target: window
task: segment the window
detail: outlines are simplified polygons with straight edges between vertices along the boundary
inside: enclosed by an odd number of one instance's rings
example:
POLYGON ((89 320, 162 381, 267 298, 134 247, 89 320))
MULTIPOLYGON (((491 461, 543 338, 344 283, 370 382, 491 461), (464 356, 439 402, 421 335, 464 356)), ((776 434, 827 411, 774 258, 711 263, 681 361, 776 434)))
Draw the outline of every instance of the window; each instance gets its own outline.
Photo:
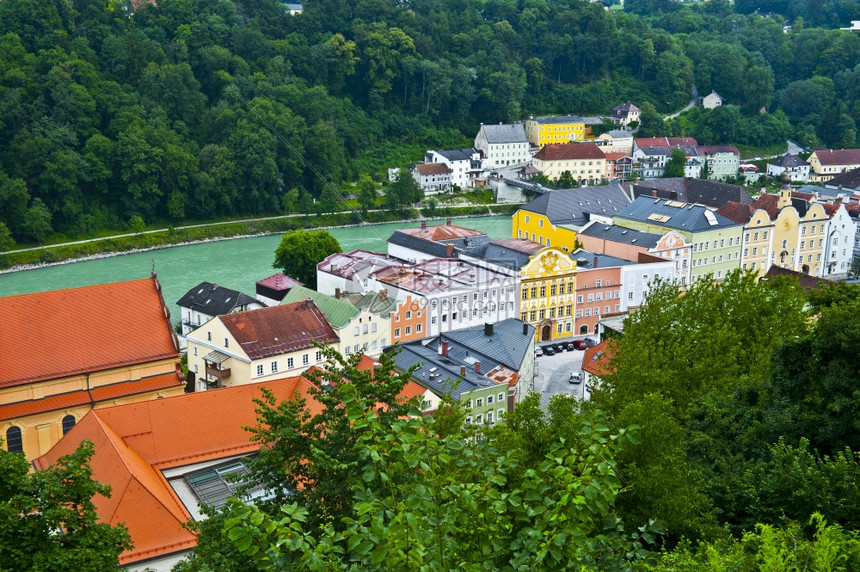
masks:
POLYGON ((593 302, 594 300, 594 295, 592 294, 588 294, 587 297, 587 301, 589 302, 593 302))
POLYGON ((545 309, 540 309, 539 312, 539 318, 540 320, 544 320, 546 316, 546 312, 545 309))
POLYGON ((431 325, 435 325, 437 322, 437 318, 438 317, 434 316, 432 317, 431 318, 431 325))
POLYGON ((354 336, 358 336, 360 334, 360 330, 359 326, 355 326, 353 329, 353 334, 354 336))
POLYGON ((556 288, 557 288, 555 284, 552 284, 550 290, 550 294, 551 296, 555 296, 556 294, 556 288))
POLYGON ((406 326, 405 329, 405 335, 411 335, 411 326, 406 326))
POLYGON ((358 353, 360 351, 360 347, 359 344, 355 344, 353 347, 353 349, 354 353, 358 353))
POLYGON ((602 285, 602 281, 600 280, 596 280, 595 283, 595 287, 601 287, 602 285))
POLYGON ((468 425, 472 423, 472 417, 470 416, 465 418, 465 424, 467 424, 468 425))
POLYGON ((406 314, 405 319, 410 320, 412 316, 411 317, 412 312, 411 311, 407 311, 406 314))
POLYGON ((486 415, 486 421, 488 424, 492 424, 493 422, 493 412, 487 412, 486 415))
MULTIPOLYGON (((416 333, 421 333, 422 331, 422 324, 420 323, 419 322, 416 326, 416 333)), ((384 343, 384 338, 383 340, 383 345, 384 343)))
POLYGON ((494 397, 491 395, 487 397, 487 405, 491 405, 493 402, 494 397))
POLYGON ((23 448, 22 433, 20 428, 13 426, 8 429, 6 433, 6 444, 8 452, 23 452, 23 448))
POLYGON ((497 412, 497 420, 500 421, 504 412, 504 410, 502 409, 498 409, 497 412))
MULTIPOLYGON (((307 354, 303 354, 302 359, 303 366, 304 365, 308 365, 309 363, 309 354, 305 353, 307 354)), ((359 346, 356 346, 356 350, 357 352, 357 347, 359 346)))
POLYGON ((529 321, 533 321, 532 322, 536 320, 536 312, 535 310, 531 310, 529 314, 529 321))
POLYGON ((497 403, 502 403, 504 400, 504 393, 499 393, 497 397, 497 403))
POLYGON ((531 290, 531 298, 536 298, 537 296, 537 287, 532 287, 531 290))
POLYGON ((278 371, 278 362, 276 361, 272 361, 270 365, 271 373, 277 373, 278 371))
POLYGON ((64 435, 70 431, 74 427, 76 420, 74 416, 70 414, 63 417, 62 422, 62 430, 64 435))
POLYGON ((323 358, 322 351, 317 350, 319 351, 316 351, 315 358, 317 362, 323 361, 322 360, 323 358))
POLYGON ((571 293, 573 292, 573 288, 574 284, 572 281, 568 283, 567 293, 571 293))
POLYGON ((377 323, 373 323, 371 327, 371 331, 372 333, 376 333, 377 331, 377 323))
POLYGON ((590 317, 591 315, 591 308, 586 308, 585 311, 585 317, 590 317))
POLYGON ((264 373, 264 367, 262 364, 258 364, 256 367, 256 375, 258 376, 262 376, 264 373))
POLYGON ((230 339, 226 338, 224 340, 224 346, 225 348, 229 348, 229 340, 230 339))
POLYGON ((522 291, 522 299, 524 300, 528 299, 527 293, 528 295, 528 290, 527 288, 523 288, 522 291))
POLYGON ((526 215, 525 218, 525 222, 527 225, 530 221, 530 219, 529 215, 526 215))
POLYGON ((521 321, 526 322, 527 320, 527 313, 528 312, 524 311, 522 312, 521 313, 521 321))
POLYGON ((599 293, 596 293, 595 298, 596 301, 602 301, 603 297, 602 293, 601 292, 597 292, 599 293))
POLYGON ((550 313, 549 317, 551 318, 555 318, 556 316, 556 309, 557 308, 553 307, 551 308, 550 309, 550 313))
POLYGON ((580 309, 578 309, 577 308, 575 317, 577 318, 581 318, 583 315, 583 311, 580 309))
POLYGON ((483 420, 483 416, 480 414, 479 414, 475 416, 475 423, 478 424, 482 424, 483 420))
POLYGON ((567 316, 571 316, 572 314, 572 305, 567 305, 566 308, 566 314, 567 316))
POLYGON ((576 299, 576 303, 578 304, 582 304, 583 302, 583 297, 582 295, 578 295, 576 299))
POLYGON ((542 223, 544 223, 543 219, 539 219, 539 227, 542 228, 543 228, 544 224, 542 223))
POLYGON ((400 328, 395 328, 394 333, 395 338, 399 338, 401 336, 401 332, 400 328))
POLYGON ((195 373, 199 373, 199 368, 198 364, 194 364, 194 371, 195 373))
POLYGON ((212 341, 212 332, 210 331, 211 332, 207 332, 207 341, 212 341))
POLYGON ((476 401, 476 408, 479 408, 483 406, 483 398, 478 398, 476 401))
POLYGON ((544 285, 540 286, 540 295, 541 297, 545 297, 546 293, 546 287, 547 286, 544 285))

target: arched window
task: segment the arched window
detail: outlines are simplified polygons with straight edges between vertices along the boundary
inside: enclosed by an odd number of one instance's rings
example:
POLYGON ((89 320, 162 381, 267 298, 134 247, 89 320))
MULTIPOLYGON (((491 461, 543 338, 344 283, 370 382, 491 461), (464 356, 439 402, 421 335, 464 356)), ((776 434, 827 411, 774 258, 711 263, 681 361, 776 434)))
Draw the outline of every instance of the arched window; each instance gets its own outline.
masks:
POLYGON ((66 415, 62 420, 62 424, 63 436, 75 426, 76 420, 73 415, 66 415))
POLYGON ((20 428, 13 426, 6 431, 6 444, 8 452, 23 452, 22 432, 20 428))

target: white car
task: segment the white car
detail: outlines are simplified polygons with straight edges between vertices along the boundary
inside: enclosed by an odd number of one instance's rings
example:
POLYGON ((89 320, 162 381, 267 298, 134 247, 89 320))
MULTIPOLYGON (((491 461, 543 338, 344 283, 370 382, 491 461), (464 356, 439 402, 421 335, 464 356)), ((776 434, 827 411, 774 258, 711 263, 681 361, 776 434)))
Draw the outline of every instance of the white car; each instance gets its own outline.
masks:
POLYGON ((569 381, 570 384, 580 384, 581 382, 581 373, 579 372, 574 372, 570 374, 569 381))

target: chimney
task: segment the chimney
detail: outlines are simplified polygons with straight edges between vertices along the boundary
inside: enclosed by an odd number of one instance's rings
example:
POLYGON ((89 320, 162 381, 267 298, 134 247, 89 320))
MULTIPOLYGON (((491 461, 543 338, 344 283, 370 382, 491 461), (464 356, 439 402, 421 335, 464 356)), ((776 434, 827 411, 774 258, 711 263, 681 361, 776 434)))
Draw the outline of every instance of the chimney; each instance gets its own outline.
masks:
POLYGON ((446 247, 446 257, 449 258, 453 257, 454 251, 454 245, 452 244, 447 244, 446 247))
POLYGON ((656 189, 652 189, 651 194, 652 197, 657 197, 657 191, 656 189))
POLYGON ((484 330, 484 334, 489 337, 493 335, 493 324, 491 323, 485 323, 484 330))
POLYGON ((340 288, 335 288, 335 297, 336 299, 340 299, 341 297, 341 292, 340 288))
POLYGON ((438 355, 443 355, 442 343, 440 343, 437 348, 438 355))
POLYGON ((523 325, 523 335, 528 335, 528 324, 524 322, 523 325))
POLYGON ((598 267, 598 258, 596 255, 594 258, 593 267, 596 268, 598 267))
POLYGON ((476 361, 475 364, 475 373, 477 374, 481 374, 481 363, 480 361, 476 361))
POLYGON ((421 223, 421 229, 426 229, 427 226, 426 221, 427 220, 422 220, 421 223))
POLYGON ((442 355, 446 357, 448 356, 448 351, 449 345, 447 341, 443 341, 441 346, 442 350, 442 355))
POLYGON ((460 375, 461 377, 465 377, 466 373, 466 366, 461 366, 460 371, 460 375))
POLYGON ((379 292, 379 299, 382 300, 386 300, 387 298, 387 290, 385 289, 381 289, 379 292))

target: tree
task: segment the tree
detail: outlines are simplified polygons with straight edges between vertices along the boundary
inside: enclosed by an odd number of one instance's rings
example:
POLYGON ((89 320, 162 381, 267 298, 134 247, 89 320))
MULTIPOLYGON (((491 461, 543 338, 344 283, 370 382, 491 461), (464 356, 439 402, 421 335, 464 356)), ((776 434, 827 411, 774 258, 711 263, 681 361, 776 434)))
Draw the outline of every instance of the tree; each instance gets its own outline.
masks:
POLYGON ((0 251, 4 251, 13 249, 15 247, 16 243, 9 229, 5 223, 0 222, 0 251))
POLYGON ((377 195, 376 190, 376 185, 368 175, 362 175, 357 183, 358 197, 358 201, 361 209, 362 215, 366 215, 369 209, 371 209, 375 207, 377 195))
POLYGON ((37 242, 41 243, 47 239, 53 231, 51 223, 52 219, 52 215, 47 207, 40 198, 34 198, 27 212, 27 217, 24 223, 25 235, 37 242))
POLYGON ((671 152, 670 158, 667 162, 662 176, 665 178, 670 178, 683 177, 685 173, 684 168, 686 164, 686 156, 683 150, 675 148, 671 152))
POLYGON ((706 279, 694 282, 682 296, 674 283, 661 282, 651 287, 642 307, 628 318, 613 364, 615 371, 606 381, 612 392, 596 391, 592 400, 612 413, 617 413, 651 393, 660 394, 665 401, 673 403, 675 416, 682 421, 688 418, 691 405, 707 393, 728 394, 745 378, 763 379, 769 369, 768 357, 784 341, 805 333, 806 327, 805 297, 797 281, 774 280, 758 283, 753 274, 737 270, 728 274, 722 283, 713 283, 706 279))
POLYGON ((0 486, 0 570, 76 572, 81 570, 102 571, 116 571, 120 553, 132 547, 129 534, 123 525, 113 526, 97 522, 97 514, 92 499, 95 495, 110 496, 110 487, 92 479, 93 471, 88 464, 94 453, 93 443, 86 441, 74 453, 60 458, 56 465, 42 471, 31 472, 29 464, 22 453, 12 453, 0 448, 0 472, 3 476, 0 486))
MULTIPOLYGON (((634 532, 627 532, 612 506, 622 486, 615 471, 614 455, 621 441, 636 439, 630 431, 611 431, 598 411, 567 421, 577 440, 548 439, 548 452, 537 465, 521 466, 516 455, 498 448, 490 430, 484 439, 465 441, 461 434, 440 435, 435 429, 435 417, 416 414, 383 417, 387 410, 378 406, 375 397, 341 382, 331 390, 339 393, 338 416, 343 418, 348 447, 338 447, 336 457, 317 456, 328 466, 337 467, 346 482, 329 484, 325 488, 339 487, 349 516, 341 520, 329 519, 320 524, 309 513, 316 508, 300 500, 283 502, 276 516, 259 506, 230 501, 225 529, 234 546, 265 570, 316 570, 354 568, 364 570, 420 569, 435 570, 629 569, 647 554, 645 544, 654 541, 655 523, 647 523, 634 532)), ((309 446, 327 436, 314 431, 309 446)), ((324 483, 318 480, 306 484, 310 489, 324 483)))
POLYGON ((414 180, 412 176, 407 169, 401 168, 398 173, 396 179, 388 188, 386 192, 386 202, 389 208, 393 210, 397 209, 403 206, 415 203, 421 200, 423 193, 414 180))
POLYGON ((304 283, 308 288, 316 289, 316 278, 317 264, 331 254, 341 252, 340 246, 336 239, 325 230, 309 230, 299 229, 284 234, 280 243, 275 252, 273 267, 281 270, 286 274, 304 283))
POLYGON ((560 175, 556 183, 556 187, 562 189, 568 189, 576 187, 577 185, 576 181, 573 176, 569 170, 564 170, 560 175))

